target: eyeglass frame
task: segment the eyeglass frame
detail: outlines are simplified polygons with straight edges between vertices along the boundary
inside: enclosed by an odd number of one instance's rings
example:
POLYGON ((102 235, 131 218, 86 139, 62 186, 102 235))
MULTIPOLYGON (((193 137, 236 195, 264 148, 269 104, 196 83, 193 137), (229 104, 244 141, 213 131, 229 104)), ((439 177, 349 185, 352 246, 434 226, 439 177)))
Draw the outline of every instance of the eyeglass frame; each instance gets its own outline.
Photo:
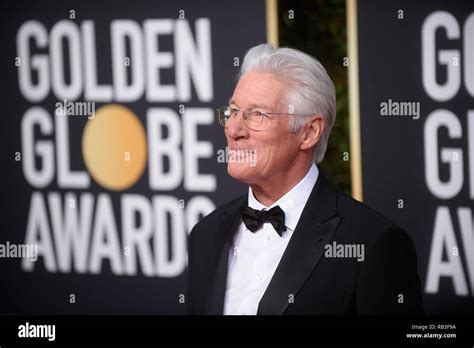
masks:
MULTIPOLYGON (((225 123, 223 124, 220 119, 221 118, 220 113, 221 113, 221 109, 226 108, 230 109, 231 111, 234 115, 234 118, 241 110, 242 112, 243 118, 245 126, 249 129, 256 131, 262 130, 264 129, 253 129, 249 127, 248 126, 246 121, 249 114, 243 109, 238 108, 234 112, 231 107, 232 106, 226 105, 228 106, 222 106, 216 109, 216 115, 218 119, 218 123, 222 126, 225 127, 227 122, 232 116, 232 115, 225 119, 225 123)), ((266 112, 258 111, 260 110, 255 110, 250 113, 256 112, 260 113, 262 117, 262 121, 264 116, 271 120, 272 119, 268 116, 270 115, 274 115, 295 116, 302 116, 306 117, 313 116, 318 116, 314 114, 306 114, 286 113, 266 112)))

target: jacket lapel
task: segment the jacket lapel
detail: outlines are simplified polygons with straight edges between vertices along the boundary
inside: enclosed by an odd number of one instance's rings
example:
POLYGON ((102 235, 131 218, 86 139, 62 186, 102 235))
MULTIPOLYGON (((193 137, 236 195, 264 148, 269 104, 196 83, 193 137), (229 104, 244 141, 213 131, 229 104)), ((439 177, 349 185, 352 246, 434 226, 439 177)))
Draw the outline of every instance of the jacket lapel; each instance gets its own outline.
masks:
POLYGON ((257 315, 265 315, 284 314, 291 301, 291 297, 296 295, 320 260, 324 252, 324 246, 331 241, 341 219, 337 214, 337 196, 327 180, 320 171, 317 182, 310 196, 288 245, 274 274, 259 304, 257 315))
POLYGON ((208 315, 222 315, 223 313, 224 300, 226 288, 229 251, 232 245, 233 239, 241 221, 239 209, 242 205, 247 204, 247 196, 243 196, 231 207, 221 213, 220 220, 214 235, 214 242, 212 248, 212 259, 217 261, 216 262, 215 272, 208 295, 206 307, 208 315))

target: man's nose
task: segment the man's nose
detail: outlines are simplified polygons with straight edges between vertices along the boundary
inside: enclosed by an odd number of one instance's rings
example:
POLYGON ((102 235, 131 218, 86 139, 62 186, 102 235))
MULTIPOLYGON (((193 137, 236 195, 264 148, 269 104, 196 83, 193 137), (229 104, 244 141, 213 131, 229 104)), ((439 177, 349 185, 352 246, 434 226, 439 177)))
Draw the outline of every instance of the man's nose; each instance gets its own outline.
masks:
POLYGON ((226 132, 230 137, 234 139, 239 137, 240 136, 244 136, 247 132, 247 130, 244 123, 243 112, 242 110, 239 110, 236 114, 232 116, 227 120, 225 128, 226 132))

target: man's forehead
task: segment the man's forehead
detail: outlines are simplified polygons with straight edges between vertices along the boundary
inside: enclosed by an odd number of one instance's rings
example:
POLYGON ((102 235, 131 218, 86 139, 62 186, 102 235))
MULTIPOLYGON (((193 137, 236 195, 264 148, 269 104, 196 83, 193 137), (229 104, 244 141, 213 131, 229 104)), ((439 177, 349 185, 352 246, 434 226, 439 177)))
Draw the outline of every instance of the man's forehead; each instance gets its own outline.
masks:
POLYGON ((243 76, 239 81, 235 89, 232 97, 229 101, 229 103, 236 103, 243 102, 247 104, 246 107, 271 107, 270 103, 272 104, 278 102, 280 95, 280 86, 278 81, 268 74, 261 74, 257 75, 253 73, 250 73, 243 76))

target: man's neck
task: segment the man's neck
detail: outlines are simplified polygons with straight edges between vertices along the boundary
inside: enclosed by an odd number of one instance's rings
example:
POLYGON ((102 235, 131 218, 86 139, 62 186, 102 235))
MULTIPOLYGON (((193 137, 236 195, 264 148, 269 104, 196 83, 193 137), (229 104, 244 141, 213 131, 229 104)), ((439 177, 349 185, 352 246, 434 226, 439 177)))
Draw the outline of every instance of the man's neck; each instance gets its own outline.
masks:
POLYGON ((289 175, 285 175, 281 178, 273 178, 264 184, 262 185, 258 185, 254 184, 250 185, 255 198, 264 206, 268 207, 277 201, 282 197, 301 181, 308 173, 312 165, 310 162, 310 165, 305 167, 305 170, 300 170, 297 174, 289 175))

